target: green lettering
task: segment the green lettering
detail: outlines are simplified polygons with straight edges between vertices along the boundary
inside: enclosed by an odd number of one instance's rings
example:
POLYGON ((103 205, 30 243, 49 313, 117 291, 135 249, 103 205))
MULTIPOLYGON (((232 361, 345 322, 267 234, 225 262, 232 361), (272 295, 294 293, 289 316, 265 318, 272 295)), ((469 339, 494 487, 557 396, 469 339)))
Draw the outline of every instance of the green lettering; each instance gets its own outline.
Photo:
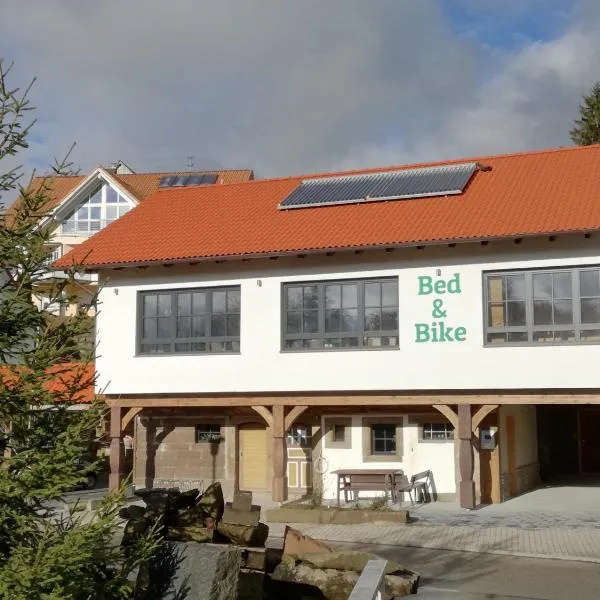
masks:
POLYGON ((419 288, 418 295, 427 295, 433 293, 432 277, 428 276, 419 276, 418 278, 419 284, 419 288))
POLYGON ((416 343, 427 342, 430 340, 429 325, 421 323, 417 323, 415 326, 415 330, 416 336, 415 341, 416 343))
POLYGON ((456 341, 461 342, 465 341, 466 339, 466 335, 467 331, 465 327, 458 327, 455 329, 454 336, 456 341))
POLYGON ((446 282, 443 280, 437 280, 434 285, 434 289, 437 294, 444 294, 446 291, 446 282))
POLYGON ((460 274, 456 273, 453 278, 448 281, 447 289, 449 293, 458 294, 462 293, 461 292, 460 281, 460 274))

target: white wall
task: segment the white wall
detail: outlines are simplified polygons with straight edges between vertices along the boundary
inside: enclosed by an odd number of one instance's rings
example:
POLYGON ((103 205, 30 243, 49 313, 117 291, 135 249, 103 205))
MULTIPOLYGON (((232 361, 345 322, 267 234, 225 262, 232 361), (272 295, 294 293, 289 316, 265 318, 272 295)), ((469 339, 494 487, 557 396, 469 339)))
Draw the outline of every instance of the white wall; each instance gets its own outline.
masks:
MULTIPOLYGON (((324 443, 322 449, 322 456, 326 461, 327 470, 323 475, 323 497, 327 499, 335 499, 337 495, 336 488, 337 476, 332 473, 336 470, 345 468, 380 469, 401 469, 408 478, 414 474, 426 470, 431 470, 436 492, 442 494, 452 494, 456 493, 454 455, 454 442, 419 442, 419 425, 415 423, 410 423, 407 416, 403 416, 403 446, 402 461, 396 462, 363 462, 363 449, 362 418, 369 415, 353 415, 351 431, 351 449, 339 449, 327 448, 324 443)), ((373 492, 360 492, 359 497, 372 497, 377 495, 373 492)), ((396 415, 389 415, 377 414, 378 417, 391 416, 396 415)), ((328 419, 337 416, 327 414, 328 419)), ((338 415, 348 417, 347 413, 338 415)), ((325 432, 324 421, 322 427, 325 432)))
POLYGON ((99 387, 111 394, 142 393, 284 392, 303 391, 469 389, 600 388, 600 371, 597 367, 598 345, 517 347, 483 347, 482 271, 497 269, 600 264, 600 243, 580 237, 553 241, 524 240, 519 246, 512 243, 471 244, 450 248, 403 249, 389 254, 382 251, 328 257, 324 256, 216 264, 200 263, 195 266, 107 271, 97 324, 99 387), (399 277, 400 349, 310 352, 281 352, 281 286, 283 282, 390 275, 399 277), (241 353, 237 355, 136 356, 136 297, 139 290, 241 284, 241 353), (466 328, 465 342, 415 343, 415 323, 432 323, 433 299, 442 299, 446 325, 466 328), (461 294, 418 296, 418 276, 436 276, 438 268, 444 279, 460 274, 461 294))

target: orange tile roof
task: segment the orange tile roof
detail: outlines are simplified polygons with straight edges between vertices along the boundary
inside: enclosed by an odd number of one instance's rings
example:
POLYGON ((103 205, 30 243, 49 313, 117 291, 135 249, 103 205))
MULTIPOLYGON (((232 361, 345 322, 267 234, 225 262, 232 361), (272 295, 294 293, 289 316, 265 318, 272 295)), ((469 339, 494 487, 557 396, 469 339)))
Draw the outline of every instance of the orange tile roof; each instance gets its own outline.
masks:
MULTIPOLYGON (((120 183, 140 202, 157 191, 162 177, 172 175, 183 175, 217 173, 219 182, 226 184, 251 180, 255 177, 251 169, 238 169, 236 170, 223 170, 184 172, 162 172, 123 174, 119 175, 109 172, 110 176, 120 183)), ((48 211, 60 204, 64 198, 86 179, 87 176, 57 176, 48 178, 40 177, 34 178, 27 189, 32 193, 39 189, 43 181, 48 181, 48 202, 45 208, 48 211)), ((20 200, 16 199, 6 212, 10 214, 20 200)))
MULTIPOLYGON (((73 401, 79 404, 91 403, 95 395, 95 367, 93 363, 82 363, 73 362, 56 364, 46 371, 49 376, 53 376, 44 383, 44 387, 47 391, 57 395, 68 393, 70 389, 74 389, 73 401)), ((0 365, 0 383, 10 387, 17 381, 24 367, 17 365, 0 365)), ((57 401, 62 400, 58 396, 57 401)))
MULTIPOLYGON (((77 262, 87 267, 96 267, 278 254, 401 245, 412 245, 592 230, 600 230, 600 199, 597 174, 600 166, 600 145, 483 157, 400 167, 429 166, 477 161, 492 168, 488 172, 477 171, 463 193, 453 196, 285 210, 279 210, 278 205, 308 176, 255 181, 225 186, 166 190, 152 196, 141 205, 76 248, 54 264, 62 268, 77 262)), ((360 173, 384 171, 388 168, 351 172, 360 173)))

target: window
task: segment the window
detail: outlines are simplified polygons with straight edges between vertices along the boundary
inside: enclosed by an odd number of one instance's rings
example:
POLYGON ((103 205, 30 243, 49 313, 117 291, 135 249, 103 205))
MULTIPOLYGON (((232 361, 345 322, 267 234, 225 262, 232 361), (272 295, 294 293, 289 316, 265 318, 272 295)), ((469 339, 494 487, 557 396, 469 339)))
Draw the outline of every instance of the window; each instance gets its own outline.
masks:
POLYGON ((222 441, 221 430, 221 426, 218 424, 201 424, 196 426, 195 430, 196 434, 196 443, 218 443, 222 441))
POLYGON ((240 287, 210 288, 163 291, 141 292, 139 296, 138 319, 138 350, 140 354, 203 353, 240 352, 240 287))
POLYGON ((310 447, 311 437, 311 433, 308 427, 304 425, 294 425, 288 430, 287 435, 287 443, 288 447, 310 447))
POLYGON ((342 443, 345 441, 346 433, 346 427, 341 424, 334 424, 332 428, 332 441, 338 443, 342 443))
POLYGON ((130 203, 110 186, 105 183, 88 196, 87 200, 62 223, 62 233, 83 236, 92 235, 107 225, 116 220, 131 209, 130 203))
POLYGON ((399 415, 390 417, 362 417, 362 440, 363 462, 401 462, 403 453, 403 416, 399 415))
POLYGON ((352 348, 398 347, 398 290, 396 277, 383 279, 352 281, 320 282, 296 284, 285 284, 283 290, 283 350, 314 350, 352 348))
POLYGON ((371 451, 373 455, 388 455, 396 453, 396 429, 394 425, 388 424, 371 425, 371 451))
POLYGON ((454 438, 454 427, 449 423, 438 423, 426 422, 422 424, 421 437, 421 441, 452 441, 454 438))
POLYGON ((516 344, 557 344, 587 342, 600 343, 600 268, 579 268, 511 272, 487 273, 484 277, 486 312, 485 341, 487 345, 516 344))

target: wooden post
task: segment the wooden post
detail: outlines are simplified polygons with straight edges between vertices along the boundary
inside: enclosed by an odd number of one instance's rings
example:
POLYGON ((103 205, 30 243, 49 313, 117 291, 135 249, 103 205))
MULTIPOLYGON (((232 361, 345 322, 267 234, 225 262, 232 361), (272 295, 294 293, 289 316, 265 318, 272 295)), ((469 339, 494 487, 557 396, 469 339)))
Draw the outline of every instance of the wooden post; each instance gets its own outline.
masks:
POLYGON ((474 466, 474 460, 472 440, 472 427, 471 406, 466 404, 458 406, 458 445, 460 482, 459 483, 459 496, 461 508, 475 509, 475 486, 473 478, 474 466))
POLYGON ((273 470, 272 493, 272 499, 277 502, 281 502, 287 500, 288 483, 287 474, 287 453, 286 434, 284 412, 284 406, 279 405, 273 406, 272 413, 273 424, 271 429, 272 433, 272 450, 273 470))
POLYGON ((124 477, 124 448, 122 436, 121 407, 111 407, 110 416, 110 463, 109 486, 109 490, 113 491, 118 489, 124 477))

